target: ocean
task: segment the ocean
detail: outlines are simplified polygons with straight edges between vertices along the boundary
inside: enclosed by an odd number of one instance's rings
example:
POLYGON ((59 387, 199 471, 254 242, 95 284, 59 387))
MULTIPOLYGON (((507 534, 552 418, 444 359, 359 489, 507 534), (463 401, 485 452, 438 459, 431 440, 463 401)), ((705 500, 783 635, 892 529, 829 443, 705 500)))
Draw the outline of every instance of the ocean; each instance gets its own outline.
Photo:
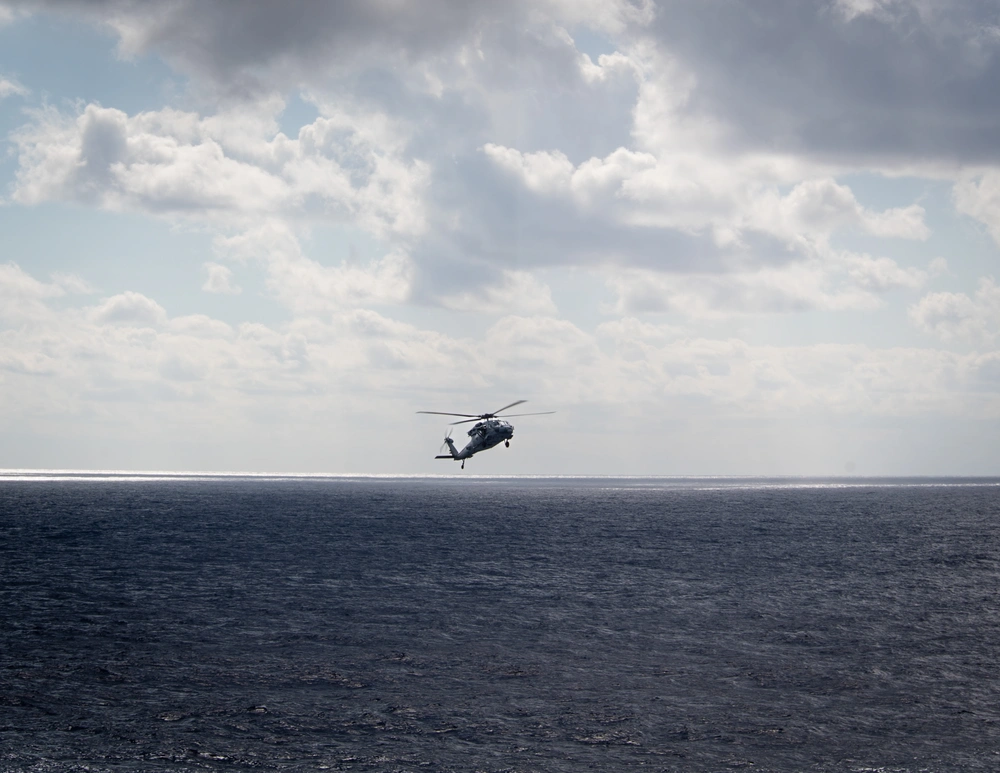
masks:
POLYGON ((1000 761, 1000 480, 942 479, 400 478, 0 473, 0 771, 598 771, 996 771, 1000 761))

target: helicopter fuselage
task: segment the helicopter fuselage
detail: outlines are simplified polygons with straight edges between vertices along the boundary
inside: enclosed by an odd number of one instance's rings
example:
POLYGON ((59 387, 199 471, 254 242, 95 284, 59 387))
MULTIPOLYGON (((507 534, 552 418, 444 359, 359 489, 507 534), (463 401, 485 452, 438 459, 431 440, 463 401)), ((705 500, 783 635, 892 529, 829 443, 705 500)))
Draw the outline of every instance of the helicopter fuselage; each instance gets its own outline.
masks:
POLYGON ((476 453, 492 448, 502 442, 509 442, 513 435, 514 428, 510 423, 504 420, 495 418, 478 422, 467 433, 471 439, 459 454, 459 458, 469 458, 476 453))
POLYGON ((437 459, 448 458, 462 462, 463 470, 465 460, 482 451, 487 450, 503 442, 508 445, 510 440, 513 436, 513 426, 508 422, 501 419, 494 418, 477 422, 468 433, 470 440, 460 452, 449 436, 445 440, 451 455, 438 456, 437 459))

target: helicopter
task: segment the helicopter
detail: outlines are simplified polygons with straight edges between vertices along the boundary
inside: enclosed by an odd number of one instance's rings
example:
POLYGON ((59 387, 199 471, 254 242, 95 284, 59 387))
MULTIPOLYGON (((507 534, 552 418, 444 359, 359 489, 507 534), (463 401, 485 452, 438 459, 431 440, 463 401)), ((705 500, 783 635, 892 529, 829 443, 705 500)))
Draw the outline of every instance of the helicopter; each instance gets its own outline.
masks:
POLYGON ((451 426, 472 422, 477 422, 468 432, 470 439, 466 446, 459 452, 450 435, 450 429, 442 445, 447 444, 450 451, 450 455, 437 455, 434 459, 450 459, 463 462, 460 468, 464 469, 465 461, 477 453, 490 449, 502 442, 509 448, 514 427, 504 419, 522 416, 543 415, 555 413, 555 411, 509 415, 503 418, 498 417, 502 412, 526 402, 526 400, 518 400, 493 412, 479 415, 430 411, 418 411, 417 414, 427 414, 466 417, 460 421, 452 422, 451 426))

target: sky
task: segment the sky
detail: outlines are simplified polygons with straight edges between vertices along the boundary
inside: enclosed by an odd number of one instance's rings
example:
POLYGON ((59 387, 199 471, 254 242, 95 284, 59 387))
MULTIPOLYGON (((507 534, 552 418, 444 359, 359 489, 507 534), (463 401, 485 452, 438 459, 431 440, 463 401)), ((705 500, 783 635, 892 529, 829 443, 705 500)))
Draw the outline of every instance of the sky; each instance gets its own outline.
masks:
POLYGON ((514 420, 514 441, 468 461, 465 474, 748 475, 1000 475, 1000 6, 981 0, 419 0, 266 1, 0 0, 0 468, 462 474, 454 462, 435 461, 448 421, 417 410, 483 413, 523 398, 519 411, 557 411, 514 420))

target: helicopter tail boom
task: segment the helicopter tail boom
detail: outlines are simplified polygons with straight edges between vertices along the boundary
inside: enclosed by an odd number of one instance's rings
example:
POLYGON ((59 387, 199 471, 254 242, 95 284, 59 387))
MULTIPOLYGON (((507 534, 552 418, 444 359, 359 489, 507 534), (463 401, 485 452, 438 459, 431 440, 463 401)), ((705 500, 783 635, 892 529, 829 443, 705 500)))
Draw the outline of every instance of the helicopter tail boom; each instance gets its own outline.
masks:
POLYGON ((445 441, 449 449, 450 453, 449 455, 439 455, 434 458, 438 459, 448 459, 459 460, 461 457, 450 436, 446 436, 445 441))

